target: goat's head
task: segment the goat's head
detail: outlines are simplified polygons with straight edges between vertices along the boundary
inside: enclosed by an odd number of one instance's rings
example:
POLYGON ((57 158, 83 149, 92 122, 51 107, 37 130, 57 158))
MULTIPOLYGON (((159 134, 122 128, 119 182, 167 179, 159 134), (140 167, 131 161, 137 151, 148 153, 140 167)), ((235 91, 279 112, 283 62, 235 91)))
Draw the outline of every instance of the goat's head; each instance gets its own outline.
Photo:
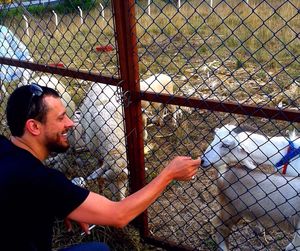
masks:
MULTIPOLYGON (((243 161, 247 160, 247 154, 241 146, 238 139, 238 132, 235 132, 236 126, 234 125, 226 125, 222 127, 215 129, 215 135, 213 140, 204 153, 201 158, 202 162, 201 164, 203 168, 208 168, 206 167, 213 166, 219 168, 225 165, 233 164, 234 162, 243 161)), ((249 165, 250 168, 253 168, 253 165, 249 165)), ((245 162, 244 164, 248 166, 245 162)))

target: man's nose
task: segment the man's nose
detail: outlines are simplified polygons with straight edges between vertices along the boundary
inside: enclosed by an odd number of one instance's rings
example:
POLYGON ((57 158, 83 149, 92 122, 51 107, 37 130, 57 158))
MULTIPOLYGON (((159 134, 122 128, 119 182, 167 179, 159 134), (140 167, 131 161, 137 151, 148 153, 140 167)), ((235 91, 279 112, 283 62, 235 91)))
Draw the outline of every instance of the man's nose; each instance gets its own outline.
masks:
POLYGON ((68 121, 67 122, 68 127, 74 127, 74 121, 68 117, 67 118, 68 121))

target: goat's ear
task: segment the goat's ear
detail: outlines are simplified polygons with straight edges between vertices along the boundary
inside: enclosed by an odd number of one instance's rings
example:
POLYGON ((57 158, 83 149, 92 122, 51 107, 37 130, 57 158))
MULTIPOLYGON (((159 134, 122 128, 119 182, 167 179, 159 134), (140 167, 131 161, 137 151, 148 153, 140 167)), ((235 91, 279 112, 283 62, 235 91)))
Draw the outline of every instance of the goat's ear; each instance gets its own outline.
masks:
POLYGON ((238 146, 237 147, 239 151, 243 153, 248 154, 248 153, 243 145, 243 144, 238 143, 238 146))
POLYGON ((232 149, 236 146, 236 142, 232 137, 228 137, 222 140, 222 145, 223 143, 224 147, 231 149, 232 149))
POLYGON ((253 141, 248 135, 249 134, 243 133, 238 133, 236 139, 237 137, 238 145, 238 146, 240 150, 245 152, 246 153, 250 153, 257 149, 257 146, 253 141))
POLYGON ((241 162, 241 163, 245 165, 247 168, 251 169, 255 169, 257 167, 253 162, 253 161, 248 158, 247 158, 245 159, 241 162))

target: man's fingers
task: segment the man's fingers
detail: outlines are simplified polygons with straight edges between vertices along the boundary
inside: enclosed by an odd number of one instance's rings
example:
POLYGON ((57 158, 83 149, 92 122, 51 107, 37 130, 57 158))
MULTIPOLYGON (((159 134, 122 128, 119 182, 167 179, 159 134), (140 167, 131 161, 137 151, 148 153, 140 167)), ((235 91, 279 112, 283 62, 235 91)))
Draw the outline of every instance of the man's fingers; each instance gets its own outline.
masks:
POLYGON ((72 225, 70 220, 66 218, 64 221, 65 226, 68 232, 71 232, 72 230, 72 225))
POLYGON ((90 225, 86 223, 82 223, 80 222, 79 224, 81 228, 86 234, 90 234, 89 226, 90 225))
POLYGON ((90 234, 91 232, 90 231, 97 225, 92 225, 88 227, 87 232, 85 231, 81 233, 81 237, 82 236, 85 234, 90 234))

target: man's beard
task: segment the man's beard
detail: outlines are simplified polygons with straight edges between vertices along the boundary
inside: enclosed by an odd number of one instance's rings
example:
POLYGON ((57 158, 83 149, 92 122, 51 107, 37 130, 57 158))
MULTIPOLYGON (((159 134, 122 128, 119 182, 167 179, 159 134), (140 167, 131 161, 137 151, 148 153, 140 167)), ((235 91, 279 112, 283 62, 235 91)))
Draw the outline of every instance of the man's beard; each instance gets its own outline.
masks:
POLYGON ((70 146, 69 144, 65 145, 63 145, 56 142, 58 141, 49 141, 47 144, 47 150, 48 148, 49 152, 62 153, 66 152, 69 148, 70 146))

